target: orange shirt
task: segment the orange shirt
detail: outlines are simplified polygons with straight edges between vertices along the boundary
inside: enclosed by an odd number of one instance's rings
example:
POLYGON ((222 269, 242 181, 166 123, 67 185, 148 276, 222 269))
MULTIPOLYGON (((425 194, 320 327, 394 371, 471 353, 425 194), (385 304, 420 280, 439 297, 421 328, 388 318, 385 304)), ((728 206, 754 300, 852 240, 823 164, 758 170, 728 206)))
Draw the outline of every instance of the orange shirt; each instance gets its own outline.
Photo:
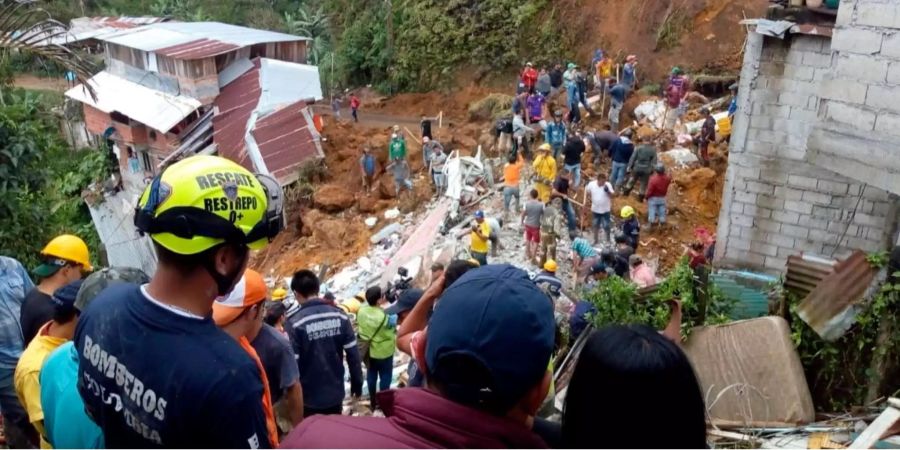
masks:
POLYGON ((278 441, 278 430, 271 399, 270 389, 264 367, 258 355, 246 337, 241 336, 239 342, 241 346, 255 362, 259 370, 264 390, 262 398, 263 407, 266 417, 266 421, 269 438, 272 448, 277 448, 279 444, 278 441))
POLYGON ((523 165, 523 161, 521 156, 518 161, 514 164, 507 163, 504 167, 504 185, 511 187, 518 187, 520 180, 521 176, 521 172, 523 165))

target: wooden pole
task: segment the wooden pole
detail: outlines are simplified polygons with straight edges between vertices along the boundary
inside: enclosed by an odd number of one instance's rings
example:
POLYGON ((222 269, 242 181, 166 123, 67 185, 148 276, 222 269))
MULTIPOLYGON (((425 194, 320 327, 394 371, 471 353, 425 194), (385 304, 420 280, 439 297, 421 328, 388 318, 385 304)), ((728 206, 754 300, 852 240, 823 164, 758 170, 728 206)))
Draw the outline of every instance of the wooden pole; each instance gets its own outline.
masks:
POLYGON ((403 126, 404 130, 420 145, 422 144, 421 140, 416 137, 414 133, 411 132, 408 128, 409 127, 403 126))

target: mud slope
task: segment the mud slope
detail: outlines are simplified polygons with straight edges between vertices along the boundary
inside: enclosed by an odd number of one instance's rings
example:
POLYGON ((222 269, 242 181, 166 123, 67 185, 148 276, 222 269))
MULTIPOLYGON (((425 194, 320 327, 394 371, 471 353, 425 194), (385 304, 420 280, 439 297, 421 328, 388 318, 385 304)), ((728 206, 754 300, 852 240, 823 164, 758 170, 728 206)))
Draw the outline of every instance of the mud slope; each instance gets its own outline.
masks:
POLYGON ((559 0, 564 19, 572 24, 581 38, 575 55, 579 61, 590 60, 594 48, 608 49, 622 60, 628 53, 640 56, 639 76, 644 84, 660 82, 673 65, 679 65, 694 73, 736 72, 740 68, 742 47, 746 32, 738 22, 745 17, 763 17, 769 0, 559 0), (670 44, 661 44, 660 29, 669 29, 670 44))

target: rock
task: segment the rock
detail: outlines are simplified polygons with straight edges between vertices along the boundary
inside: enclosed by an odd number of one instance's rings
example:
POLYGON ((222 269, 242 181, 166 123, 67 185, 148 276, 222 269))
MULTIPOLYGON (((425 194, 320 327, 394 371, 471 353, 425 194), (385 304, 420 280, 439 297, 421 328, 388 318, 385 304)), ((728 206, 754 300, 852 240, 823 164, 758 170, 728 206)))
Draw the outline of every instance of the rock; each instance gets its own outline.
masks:
POLYGON ((340 212, 353 206, 355 202, 354 194, 343 187, 338 185, 331 184, 323 186, 316 191, 313 197, 313 202, 316 207, 326 212, 340 212))
POLYGON ((359 212, 364 213, 371 213, 376 211, 377 209, 378 200, 375 197, 367 195, 361 195, 358 201, 358 208, 359 212))
POLYGON ((385 175, 380 177, 376 182, 376 187, 378 195, 380 199, 391 199, 396 198, 396 187, 393 180, 393 177, 389 175, 385 175))
POLYGON ((343 242, 345 227, 342 221, 335 219, 315 209, 307 212, 303 217, 305 230, 309 230, 313 239, 330 247, 336 248, 340 248, 343 242))
POLYGON ((365 219, 364 223, 370 228, 374 227, 376 224, 378 219, 375 217, 370 217, 366 219, 365 219))

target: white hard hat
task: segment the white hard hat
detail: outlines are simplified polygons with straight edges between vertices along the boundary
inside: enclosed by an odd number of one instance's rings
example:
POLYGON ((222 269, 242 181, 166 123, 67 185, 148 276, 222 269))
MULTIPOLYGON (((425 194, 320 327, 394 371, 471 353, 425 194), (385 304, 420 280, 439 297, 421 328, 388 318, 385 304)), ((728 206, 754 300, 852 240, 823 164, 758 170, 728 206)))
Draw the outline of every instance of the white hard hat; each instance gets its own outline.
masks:
POLYGON ((392 138, 396 138, 398 137, 397 133, 393 133, 391 136, 392 138))

